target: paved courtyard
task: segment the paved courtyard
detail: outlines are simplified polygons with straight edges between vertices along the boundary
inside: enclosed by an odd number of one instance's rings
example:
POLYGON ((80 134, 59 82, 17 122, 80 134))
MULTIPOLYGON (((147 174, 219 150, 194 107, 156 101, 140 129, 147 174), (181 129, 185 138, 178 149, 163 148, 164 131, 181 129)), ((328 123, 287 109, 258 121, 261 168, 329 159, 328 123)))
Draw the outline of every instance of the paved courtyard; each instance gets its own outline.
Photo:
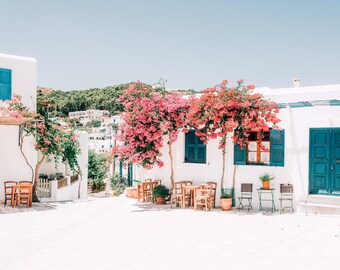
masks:
POLYGON ((340 233, 340 217, 314 216, 307 216, 291 214, 276 215, 226 213, 218 210, 210 212, 175 209, 171 209, 167 206, 157 206, 149 204, 137 204, 135 199, 119 198, 91 198, 87 201, 48 204, 35 211, 4 214, 0 215, 0 270, 41 269, 58 269, 62 270, 73 269, 190 269, 300 269, 339 269, 340 233))

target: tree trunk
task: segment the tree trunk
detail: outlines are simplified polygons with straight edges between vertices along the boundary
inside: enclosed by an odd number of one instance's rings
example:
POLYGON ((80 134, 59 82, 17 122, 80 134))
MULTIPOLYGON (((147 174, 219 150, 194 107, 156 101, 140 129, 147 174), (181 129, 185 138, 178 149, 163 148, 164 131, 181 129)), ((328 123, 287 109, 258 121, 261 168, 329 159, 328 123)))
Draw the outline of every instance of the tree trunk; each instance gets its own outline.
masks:
POLYGON ((20 142, 20 150, 25 160, 27 165, 30 167, 32 175, 31 180, 33 183, 34 179, 34 171, 33 166, 29 163, 27 158, 24 152, 23 151, 24 136, 21 133, 20 142))
POLYGON ((169 152, 170 164, 170 171, 171 169, 170 176, 171 184, 171 188, 170 190, 172 191, 174 187, 174 166, 173 162, 172 149, 172 144, 169 139, 168 146, 169 146, 169 150, 168 154, 169 152))
POLYGON ((224 186, 224 182, 225 168, 226 152, 226 145, 222 150, 222 160, 223 164, 222 169, 221 184, 221 190, 224 186))
POLYGON ((113 161, 112 166, 113 164, 112 173, 112 177, 115 173, 116 167, 116 161, 114 155, 113 157, 113 161))
POLYGON ((40 167, 42 164, 46 156, 45 154, 44 154, 40 161, 38 161, 35 167, 34 181, 33 186, 33 201, 35 202, 39 202, 39 200, 37 194, 37 186, 39 175, 39 171, 40 167))
POLYGON ((65 178, 68 174, 68 160, 66 160, 65 163, 65 178))
POLYGON ((235 188, 236 178, 236 174, 237 166, 234 166, 233 177, 232 184, 232 188, 235 188))

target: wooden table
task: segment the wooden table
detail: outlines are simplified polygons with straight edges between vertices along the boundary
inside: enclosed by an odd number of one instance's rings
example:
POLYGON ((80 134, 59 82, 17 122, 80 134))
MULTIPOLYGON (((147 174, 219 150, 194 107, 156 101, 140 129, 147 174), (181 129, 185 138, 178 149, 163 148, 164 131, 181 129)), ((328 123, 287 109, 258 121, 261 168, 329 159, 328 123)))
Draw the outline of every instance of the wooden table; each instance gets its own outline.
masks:
POLYGON ((145 196, 148 191, 152 193, 153 188, 155 184, 154 182, 140 182, 142 183, 138 183, 137 190, 137 196, 138 202, 142 201, 143 203, 145 200, 145 196))
POLYGON ((197 209, 196 200, 196 190, 200 188, 200 186, 188 185, 182 187, 182 208, 185 209, 185 197, 188 190, 190 193, 190 202, 189 200, 190 205, 194 205, 194 208, 197 209))

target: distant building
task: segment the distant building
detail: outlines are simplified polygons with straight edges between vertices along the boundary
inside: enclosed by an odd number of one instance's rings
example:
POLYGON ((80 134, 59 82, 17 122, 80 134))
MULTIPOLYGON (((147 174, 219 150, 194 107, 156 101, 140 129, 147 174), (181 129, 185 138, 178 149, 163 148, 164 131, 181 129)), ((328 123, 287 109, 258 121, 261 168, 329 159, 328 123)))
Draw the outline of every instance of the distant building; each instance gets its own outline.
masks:
POLYGON ((106 110, 104 110, 88 109, 90 110, 82 111, 69 112, 69 118, 78 119, 97 120, 101 120, 105 118, 110 116, 110 112, 106 110))

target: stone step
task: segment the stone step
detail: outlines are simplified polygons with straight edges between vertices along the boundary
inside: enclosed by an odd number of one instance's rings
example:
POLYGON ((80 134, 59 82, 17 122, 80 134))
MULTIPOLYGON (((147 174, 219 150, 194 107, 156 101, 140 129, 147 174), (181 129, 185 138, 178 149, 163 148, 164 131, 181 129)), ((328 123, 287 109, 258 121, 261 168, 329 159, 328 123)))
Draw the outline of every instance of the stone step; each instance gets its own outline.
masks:
POLYGON ((325 198, 314 198, 310 199, 308 198, 306 202, 300 202, 297 206, 297 212, 308 215, 340 215, 340 205, 337 200, 325 198))
POLYGON ((340 206, 340 196, 319 195, 318 195, 309 195, 307 198, 307 203, 316 204, 332 205, 336 206, 340 206))

